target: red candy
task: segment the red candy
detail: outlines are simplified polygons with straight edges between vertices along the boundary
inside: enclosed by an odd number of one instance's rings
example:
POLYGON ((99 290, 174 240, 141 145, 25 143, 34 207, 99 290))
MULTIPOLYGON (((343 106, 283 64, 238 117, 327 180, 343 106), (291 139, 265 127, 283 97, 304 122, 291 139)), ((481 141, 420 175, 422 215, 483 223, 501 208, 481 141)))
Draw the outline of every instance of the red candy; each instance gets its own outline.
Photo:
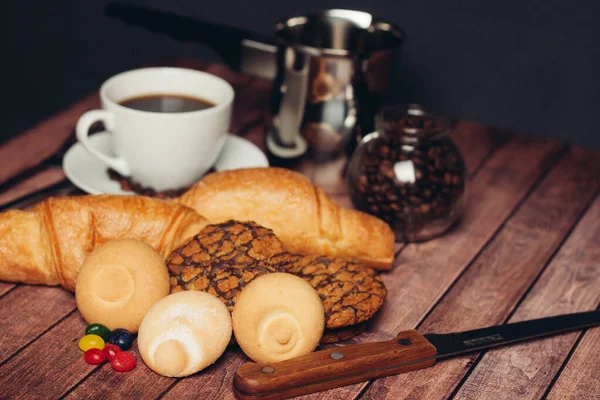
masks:
POLYGON ((110 362, 112 362, 116 354, 122 352, 121 348, 117 345, 113 344, 107 344, 104 348, 103 352, 106 359, 110 362))
POLYGON ((89 364, 96 365, 100 364, 105 361, 105 356, 102 350, 101 350, 97 348, 92 348, 84 352, 84 360, 89 364))
POLYGON ((111 363, 113 368, 117 371, 121 372, 125 372, 133 369, 136 365, 136 360, 132 353, 128 352, 119 352, 114 355, 111 363))

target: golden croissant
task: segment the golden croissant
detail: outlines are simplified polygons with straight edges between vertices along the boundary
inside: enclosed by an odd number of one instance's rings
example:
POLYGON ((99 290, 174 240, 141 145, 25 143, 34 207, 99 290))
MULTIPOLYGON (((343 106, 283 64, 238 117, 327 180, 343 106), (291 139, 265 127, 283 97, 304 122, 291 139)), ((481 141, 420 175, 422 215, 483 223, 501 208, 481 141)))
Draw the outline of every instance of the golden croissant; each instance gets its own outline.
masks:
POLYGON ((112 239, 123 238, 136 238, 151 245, 165 258, 174 249, 196 234, 208 224, 207 220, 190 208, 170 202, 139 196, 121 196, 102 195, 58 198, 50 198, 38 204, 28 211, 12 210, 0 213, 0 280, 36 284, 55 285, 60 284, 70 291, 74 291, 78 271, 85 258, 95 247, 112 239))
POLYGON ((300 174, 286 169, 276 168, 251 168, 213 173, 206 176, 175 201, 194 209, 213 223, 219 223, 231 219, 252 221, 273 230, 289 252, 303 254, 316 254, 355 259, 365 264, 378 269, 390 269, 393 259, 394 234, 389 226, 383 221, 373 216, 354 210, 341 207, 334 203, 323 190, 313 185, 309 179, 300 174))

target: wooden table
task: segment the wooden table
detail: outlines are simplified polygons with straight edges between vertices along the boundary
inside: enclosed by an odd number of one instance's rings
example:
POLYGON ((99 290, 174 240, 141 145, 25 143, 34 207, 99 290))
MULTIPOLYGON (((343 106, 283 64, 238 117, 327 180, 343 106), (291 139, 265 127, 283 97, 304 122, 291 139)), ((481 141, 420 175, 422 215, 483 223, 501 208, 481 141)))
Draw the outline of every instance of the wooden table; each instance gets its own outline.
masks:
MULTIPOLYGON (((417 327, 423 333, 456 331, 546 316, 597 309, 600 298, 600 154, 548 140, 540 140, 498 131, 475 123, 460 121, 451 135, 464 153, 470 174, 467 211, 458 227, 442 237, 423 244, 398 243, 393 271, 382 275, 389 292, 388 300, 363 335, 349 342, 354 343, 392 338, 398 331, 417 327)), ((215 399, 232 398, 232 377, 237 367, 247 359, 239 349, 229 349, 215 365, 187 379, 171 379, 154 374, 140 361, 134 372, 119 374, 108 365, 96 366, 86 365, 76 344, 86 325, 76 308, 73 294, 59 288, 0 283, 0 398, 152 398, 179 399, 189 397, 215 399)), ((309 398, 346 399, 451 399, 600 399, 600 328, 596 328, 440 362, 433 368, 315 394, 309 398)), ((84 194, 67 182, 60 166, 61 155, 72 142, 72 130, 77 119, 85 110, 99 106, 96 93, 0 147, 0 204, 3 209, 27 207, 49 196, 84 194)), ((177 64, 205 69, 232 82, 236 89, 233 131, 262 146, 263 123, 268 102, 268 82, 241 76, 221 66, 181 61, 177 64)), ((344 160, 317 165, 308 161, 293 166, 325 189, 340 205, 351 206, 340 172, 344 160)))

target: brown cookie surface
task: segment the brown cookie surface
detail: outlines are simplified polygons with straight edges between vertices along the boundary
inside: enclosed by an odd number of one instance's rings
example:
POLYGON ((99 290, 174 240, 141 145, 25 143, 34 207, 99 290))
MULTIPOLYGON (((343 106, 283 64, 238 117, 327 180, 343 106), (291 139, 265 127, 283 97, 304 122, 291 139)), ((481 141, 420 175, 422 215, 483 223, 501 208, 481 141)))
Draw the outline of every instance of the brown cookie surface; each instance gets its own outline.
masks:
POLYGON ((302 278, 308 282, 315 288, 322 300, 324 308, 327 329, 333 329, 346 327, 367 321, 379 310, 384 303, 387 291, 381 278, 375 270, 358 263, 338 258, 310 255, 306 256, 292 255, 293 268, 290 272, 302 278))
POLYGON ((287 272, 291 267, 291 255, 285 251, 284 246, 271 230, 252 222, 242 222, 230 220, 224 223, 209 225, 185 244, 171 252, 166 261, 170 276, 171 293, 187 290, 200 290, 213 294, 222 300, 231 312, 238 295, 245 285, 257 277, 272 272, 287 272))
POLYGON ((367 322, 341 328, 331 329, 327 329, 325 330, 321 339, 320 344, 330 344, 351 339, 363 333, 367 326, 367 322))

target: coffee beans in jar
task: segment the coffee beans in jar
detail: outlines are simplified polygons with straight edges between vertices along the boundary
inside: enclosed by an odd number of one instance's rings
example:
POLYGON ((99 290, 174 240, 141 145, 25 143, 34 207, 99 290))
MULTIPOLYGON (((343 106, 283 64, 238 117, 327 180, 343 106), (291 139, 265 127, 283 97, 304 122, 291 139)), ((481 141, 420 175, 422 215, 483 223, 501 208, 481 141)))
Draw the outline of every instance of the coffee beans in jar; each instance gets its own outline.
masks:
POLYGON ((448 136, 450 122, 447 118, 428 112, 418 105, 394 105, 382 109, 376 117, 376 130, 363 138, 352 156, 347 169, 347 176, 351 198, 356 208, 385 220, 394 230, 397 240, 408 241, 424 241, 444 233, 459 219, 464 207, 466 187, 466 166, 458 148, 448 136))

